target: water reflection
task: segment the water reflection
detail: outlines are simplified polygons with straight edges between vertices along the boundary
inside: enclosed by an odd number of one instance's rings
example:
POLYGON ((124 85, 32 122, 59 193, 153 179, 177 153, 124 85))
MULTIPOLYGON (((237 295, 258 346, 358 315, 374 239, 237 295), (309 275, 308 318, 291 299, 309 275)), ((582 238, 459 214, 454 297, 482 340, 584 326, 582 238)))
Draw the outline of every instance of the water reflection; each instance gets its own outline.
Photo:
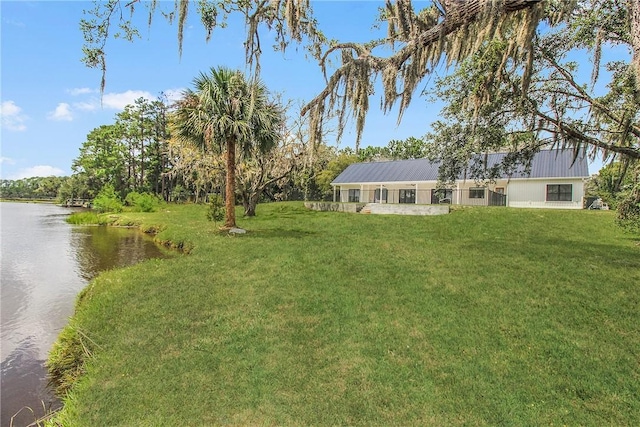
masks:
MULTIPOLYGON (((64 221, 70 210, 51 205, 4 203, 0 204, 1 247, 0 254, 1 352, 2 356, 1 369, 0 425, 9 426, 12 416, 24 406, 32 408, 38 417, 44 413, 44 407, 60 405, 45 388, 46 376, 44 361, 52 344, 72 313, 77 293, 101 271, 133 264, 149 258, 167 257, 167 253, 155 245, 150 238, 135 230, 106 227, 82 227, 70 226, 64 221)), ((14 421, 14 426, 28 425, 34 421, 34 414, 23 410, 14 421)))
POLYGON ((115 267, 121 267, 134 264, 147 259, 165 255, 155 244, 150 244, 150 238, 139 232, 134 232, 130 229, 109 227, 83 227, 73 229, 71 246, 76 249, 75 253, 78 263, 78 275, 88 281, 95 277, 98 273, 115 267))

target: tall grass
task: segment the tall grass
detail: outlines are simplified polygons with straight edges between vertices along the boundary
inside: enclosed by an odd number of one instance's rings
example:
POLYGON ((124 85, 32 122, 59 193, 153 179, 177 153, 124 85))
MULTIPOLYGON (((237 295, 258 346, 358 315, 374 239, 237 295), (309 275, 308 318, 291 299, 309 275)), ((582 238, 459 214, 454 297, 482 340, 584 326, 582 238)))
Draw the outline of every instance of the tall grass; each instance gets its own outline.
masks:
POLYGON ((67 425, 576 425, 640 425, 640 369, 636 352, 640 345, 640 249, 634 237, 618 230, 611 212, 469 208, 434 218, 311 212, 295 202, 260 206, 257 217, 239 221, 248 234, 233 237, 219 231, 206 217, 205 206, 170 206, 151 214, 125 213, 119 221, 157 227, 159 239, 184 242, 192 247, 191 255, 164 260, 153 260, 127 269, 103 273, 82 293, 72 325, 91 341, 91 357, 84 358, 84 373, 68 393, 60 418, 67 425))
POLYGON ((82 211, 78 212, 75 212, 71 214, 66 218, 66 222, 70 224, 79 225, 103 225, 107 223, 105 217, 100 215, 94 211, 82 211))

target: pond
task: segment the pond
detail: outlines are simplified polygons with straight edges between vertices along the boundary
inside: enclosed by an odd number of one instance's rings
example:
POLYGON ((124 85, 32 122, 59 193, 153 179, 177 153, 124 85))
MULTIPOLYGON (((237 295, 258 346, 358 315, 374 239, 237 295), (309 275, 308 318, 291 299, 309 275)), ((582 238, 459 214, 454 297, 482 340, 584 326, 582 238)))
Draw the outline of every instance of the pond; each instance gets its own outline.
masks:
POLYGON ((71 226, 64 221, 71 210, 50 204, 16 203, 1 202, 0 207, 0 246, 1 356, 1 409, 0 425, 9 426, 14 415, 19 412, 13 421, 13 426, 26 426, 44 414, 46 409, 59 407, 60 403, 46 387, 47 380, 44 365, 48 352, 60 331, 73 313, 76 295, 101 271, 134 264, 149 258, 163 258, 170 255, 155 244, 151 238, 136 230, 110 227, 82 226, 71 226))

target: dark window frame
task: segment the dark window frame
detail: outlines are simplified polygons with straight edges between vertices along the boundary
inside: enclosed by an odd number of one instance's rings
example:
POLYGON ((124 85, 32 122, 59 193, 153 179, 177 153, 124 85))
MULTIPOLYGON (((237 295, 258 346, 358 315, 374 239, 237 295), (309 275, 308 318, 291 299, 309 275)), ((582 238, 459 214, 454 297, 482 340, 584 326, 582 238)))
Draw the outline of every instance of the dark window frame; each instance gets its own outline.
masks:
POLYGON ((360 189, 349 189, 348 192, 348 202, 359 202, 360 200, 360 189))
POLYGON ((415 204, 416 202, 416 190, 414 189, 400 189, 399 192, 399 199, 398 203, 405 204, 415 204))
POLYGON ((546 202, 573 201, 573 184, 546 184, 546 202))
POLYGON ((486 197, 486 188, 484 187, 471 187, 473 188, 469 188, 469 198, 472 199, 485 199, 486 197))

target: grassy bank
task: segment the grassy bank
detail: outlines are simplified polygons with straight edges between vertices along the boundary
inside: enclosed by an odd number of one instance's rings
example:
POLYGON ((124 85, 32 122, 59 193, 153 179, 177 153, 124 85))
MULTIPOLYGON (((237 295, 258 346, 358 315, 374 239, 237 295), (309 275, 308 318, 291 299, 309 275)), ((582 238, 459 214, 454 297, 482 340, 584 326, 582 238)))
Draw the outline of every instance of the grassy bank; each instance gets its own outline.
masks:
POLYGON ((199 205, 172 206, 152 214, 125 214, 115 222, 159 231, 158 239, 187 247, 191 254, 166 260, 153 260, 126 269, 102 274, 80 295, 78 310, 65 334, 82 344, 81 356, 90 353, 81 378, 70 392, 58 421, 75 426, 252 425, 640 425, 640 309, 640 248, 635 239, 616 228, 612 212, 527 210, 492 208, 461 209, 439 217, 383 216, 312 212, 297 203, 260 205, 257 218, 239 220, 249 234, 233 237, 218 232, 199 205))

